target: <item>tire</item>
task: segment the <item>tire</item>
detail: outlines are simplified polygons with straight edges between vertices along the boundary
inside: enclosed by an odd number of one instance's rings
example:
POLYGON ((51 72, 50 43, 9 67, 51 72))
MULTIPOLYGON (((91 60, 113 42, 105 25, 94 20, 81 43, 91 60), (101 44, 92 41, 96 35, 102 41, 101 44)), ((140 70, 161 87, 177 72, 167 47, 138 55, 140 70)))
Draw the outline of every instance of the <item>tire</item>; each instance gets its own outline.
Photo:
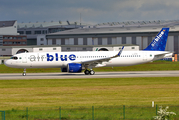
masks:
POLYGON ((95 73, 92 69, 90 72, 90 75, 94 75, 95 73))
POLYGON ((21 74, 24 76, 26 76, 26 73, 21 74))
POLYGON ((90 71, 88 70, 86 70, 84 71, 85 75, 89 75, 90 73, 90 71))

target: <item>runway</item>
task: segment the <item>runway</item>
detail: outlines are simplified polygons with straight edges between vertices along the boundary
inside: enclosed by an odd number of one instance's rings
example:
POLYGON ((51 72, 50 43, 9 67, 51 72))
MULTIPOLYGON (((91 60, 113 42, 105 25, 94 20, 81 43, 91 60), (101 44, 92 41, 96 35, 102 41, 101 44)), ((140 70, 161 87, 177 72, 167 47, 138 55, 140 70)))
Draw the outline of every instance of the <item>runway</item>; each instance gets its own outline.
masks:
POLYGON ((0 74, 0 80, 10 80, 17 79, 15 80, 30 79, 69 79, 86 78, 118 78, 135 77, 179 77, 179 71, 129 71, 125 72, 96 72, 95 75, 84 75, 84 73, 27 73, 27 75, 26 76, 22 76, 22 73, 14 73, 4 74, 0 74))

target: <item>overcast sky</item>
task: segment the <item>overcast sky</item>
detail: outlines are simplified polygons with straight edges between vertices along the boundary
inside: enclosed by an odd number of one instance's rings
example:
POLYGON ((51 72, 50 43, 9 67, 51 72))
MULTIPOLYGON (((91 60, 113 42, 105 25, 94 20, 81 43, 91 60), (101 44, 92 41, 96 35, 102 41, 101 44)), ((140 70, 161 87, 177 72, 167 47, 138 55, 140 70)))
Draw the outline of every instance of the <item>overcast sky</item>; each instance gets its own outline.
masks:
POLYGON ((179 20, 179 0, 0 0, 0 21, 7 20, 17 20, 19 23, 24 22, 33 22, 40 21, 38 22, 48 21, 46 22, 55 21, 65 21, 67 20, 75 22, 75 21, 80 22, 80 12, 81 14, 81 19, 83 23, 93 24, 111 22, 135 21, 158 20, 179 20))

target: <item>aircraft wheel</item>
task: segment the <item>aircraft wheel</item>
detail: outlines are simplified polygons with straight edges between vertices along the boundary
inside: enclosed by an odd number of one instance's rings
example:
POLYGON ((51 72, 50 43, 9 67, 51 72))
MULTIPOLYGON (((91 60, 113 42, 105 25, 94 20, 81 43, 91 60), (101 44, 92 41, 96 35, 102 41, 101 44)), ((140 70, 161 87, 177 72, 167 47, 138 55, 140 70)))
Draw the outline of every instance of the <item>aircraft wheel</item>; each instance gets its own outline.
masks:
POLYGON ((26 73, 21 74, 24 76, 26 76, 26 73))
POLYGON ((94 75, 95 73, 95 71, 91 70, 90 73, 90 75, 94 75))
POLYGON ((26 76, 26 69, 25 67, 22 75, 25 76, 26 76))
POLYGON ((85 75, 89 75, 90 73, 90 71, 88 70, 86 70, 84 71, 85 75))

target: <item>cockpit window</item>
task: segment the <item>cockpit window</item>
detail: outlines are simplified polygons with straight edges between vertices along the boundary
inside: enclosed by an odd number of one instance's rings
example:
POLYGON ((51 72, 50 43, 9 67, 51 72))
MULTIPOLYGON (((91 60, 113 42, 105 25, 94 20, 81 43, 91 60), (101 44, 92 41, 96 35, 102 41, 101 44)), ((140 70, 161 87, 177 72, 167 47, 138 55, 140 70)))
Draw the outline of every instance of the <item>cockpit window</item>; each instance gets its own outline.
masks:
POLYGON ((19 58, 14 56, 9 59, 12 59, 17 60, 19 58))

